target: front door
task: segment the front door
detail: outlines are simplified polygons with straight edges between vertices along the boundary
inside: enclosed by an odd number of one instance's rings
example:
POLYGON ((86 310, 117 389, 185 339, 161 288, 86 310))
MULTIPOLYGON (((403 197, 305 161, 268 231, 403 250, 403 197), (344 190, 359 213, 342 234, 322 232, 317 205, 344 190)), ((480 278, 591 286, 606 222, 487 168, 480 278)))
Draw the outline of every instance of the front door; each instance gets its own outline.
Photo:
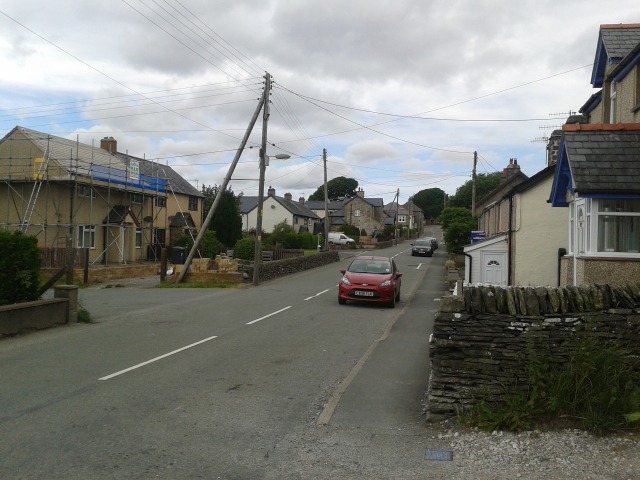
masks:
POLYGON ((493 285, 506 285, 506 253, 502 252, 500 253, 484 253, 483 258, 483 276, 482 283, 485 283, 493 285))

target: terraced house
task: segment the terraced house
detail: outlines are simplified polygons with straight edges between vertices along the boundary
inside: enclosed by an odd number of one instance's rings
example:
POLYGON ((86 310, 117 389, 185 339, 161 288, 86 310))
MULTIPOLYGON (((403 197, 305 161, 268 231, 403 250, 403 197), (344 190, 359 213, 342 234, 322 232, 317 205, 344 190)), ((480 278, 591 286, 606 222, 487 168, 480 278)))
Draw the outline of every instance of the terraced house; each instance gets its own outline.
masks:
POLYGON ((7 230, 18 230, 37 237, 39 246, 44 249, 63 249, 71 241, 74 248, 88 252, 89 264, 128 263, 143 260, 156 260, 162 247, 172 245, 178 238, 198 230, 202 222, 202 194, 168 166, 126 154, 117 152, 117 141, 112 137, 102 138, 100 148, 17 126, 0 141, 0 228, 7 230))

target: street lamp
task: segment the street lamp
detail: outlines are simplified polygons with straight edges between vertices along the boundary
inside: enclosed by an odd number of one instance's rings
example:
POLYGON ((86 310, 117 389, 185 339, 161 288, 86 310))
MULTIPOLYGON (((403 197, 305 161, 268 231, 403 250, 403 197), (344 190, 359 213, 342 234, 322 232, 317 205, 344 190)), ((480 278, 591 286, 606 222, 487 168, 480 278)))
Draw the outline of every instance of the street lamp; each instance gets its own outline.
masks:
POLYGON ((269 158, 274 158, 283 160, 291 158, 289 154, 278 154, 271 157, 265 154, 264 149, 260 149, 260 165, 259 186, 256 228, 256 235, 254 255, 253 285, 257 285, 259 282, 259 275, 260 265, 262 261, 261 240, 263 217, 264 189, 266 166, 269 165, 269 158))

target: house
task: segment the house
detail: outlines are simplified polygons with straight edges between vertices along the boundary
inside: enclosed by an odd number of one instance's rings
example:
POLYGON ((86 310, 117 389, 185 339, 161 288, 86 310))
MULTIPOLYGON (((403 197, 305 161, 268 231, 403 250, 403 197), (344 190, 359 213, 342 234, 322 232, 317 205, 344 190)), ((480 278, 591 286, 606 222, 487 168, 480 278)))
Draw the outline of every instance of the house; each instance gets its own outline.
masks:
POLYGON ((601 25, 591 79, 592 86, 601 89, 589 98, 580 111, 587 123, 564 124, 550 200, 552 206, 566 211, 566 228, 569 232, 568 253, 562 260, 562 285, 577 285, 591 283, 625 284, 640 277, 640 24, 601 25))
POLYGON ((508 167, 504 169, 501 184, 480 201, 476 211, 479 229, 487 234, 485 240, 464 247, 465 261, 465 281, 469 283, 481 283, 499 285, 513 285, 558 286, 559 267, 558 252, 566 246, 567 240, 566 218, 564 213, 552 208, 547 202, 553 179, 555 168, 552 164, 529 178, 520 171, 515 160, 511 159, 508 167))
POLYGON ((147 259, 157 260, 161 247, 170 246, 179 237, 200 228, 202 213, 202 195, 171 168, 148 160, 117 152, 117 141, 112 137, 102 138, 100 148, 17 126, 0 141, 0 175, 3 185, 0 189, 0 204, 7 206, 0 213, 0 224, 4 229, 21 231, 37 237, 40 248, 65 248, 70 237, 74 248, 88 249, 90 263, 125 263, 147 259))
MULTIPOLYGON (((309 232, 313 233, 315 224, 319 222, 319 216, 306 206, 303 197, 297 202, 293 201, 291 193, 285 193, 285 197, 278 197, 274 188, 269 187, 267 196, 263 201, 263 231, 267 233, 272 233, 277 225, 284 222, 293 227, 296 233, 309 232)), ((246 196, 242 195, 240 203, 240 211, 242 218, 244 233, 256 228, 259 196, 246 196)))
POLYGON ((407 229, 416 231, 418 236, 423 232, 425 224, 425 219, 421 209, 413 203, 413 199, 411 198, 404 204, 399 205, 396 201, 385 205, 384 209, 386 214, 385 225, 392 225, 396 224, 407 229))
POLYGON ((363 189, 358 189, 355 196, 345 201, 342 210, 334 215, 331 230, 335 230, 332 226, 340 224, 351 225, 357 228, 360 232, 365 231, 367 235, 371 235, 375 231, 380 232, 384 230, 384 226, 383 221, 385 217, 384 208, 384 200, 381 198, 367 198, 363 189))

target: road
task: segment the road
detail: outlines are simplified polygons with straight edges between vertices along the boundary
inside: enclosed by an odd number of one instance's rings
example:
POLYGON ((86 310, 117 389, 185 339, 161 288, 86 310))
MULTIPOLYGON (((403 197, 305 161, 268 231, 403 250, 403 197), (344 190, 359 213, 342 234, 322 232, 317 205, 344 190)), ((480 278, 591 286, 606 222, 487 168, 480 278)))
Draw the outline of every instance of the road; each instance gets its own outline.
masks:
POLYGON ((425 449, 442 447, 433 429, 424 425, 421 406, 428 379, 428 339, 438 298, 442 295, 445 254, 441 248, 432 258, 411 257, 409 242, 375 253, 394 256, 403 276, 402 301, 393 309, 364 304, 338 305, 336 284, 349 260, 250 287, 230 289, 93 288, 80 290, 81 301, 94 317, 94 324, 64 327, 0 341, 0 479, 171 479, 436 478, 447 473, 450 464, 425 461, 425 449))

